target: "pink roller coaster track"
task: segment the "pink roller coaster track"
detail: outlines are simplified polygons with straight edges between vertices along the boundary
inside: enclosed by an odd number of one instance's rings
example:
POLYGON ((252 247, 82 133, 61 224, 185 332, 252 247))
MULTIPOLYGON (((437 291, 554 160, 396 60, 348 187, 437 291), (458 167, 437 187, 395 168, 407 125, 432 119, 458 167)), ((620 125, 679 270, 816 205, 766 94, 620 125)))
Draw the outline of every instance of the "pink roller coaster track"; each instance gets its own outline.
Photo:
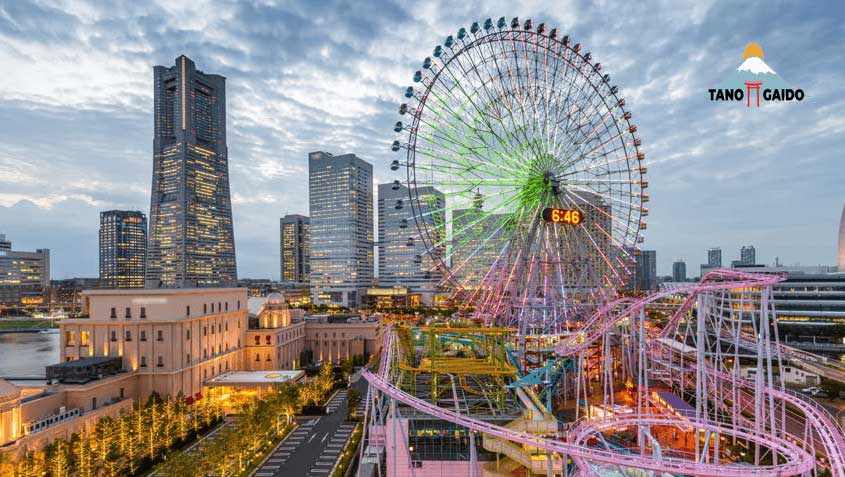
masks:
MULTIPOLYGON (((385 334, 385 344, 377 375, 365 369, 361 375, 375 388, 386 396, 427 414, 497 438, 541 448, 572 457, 583 474, 590 475, 594 473, 587 463, 607 465, 694 476, 737 477, 809 475, 816 468, 815 457, 795 443, 796 439, 788 439, 768 433, 759 434, 735 424, 729 427, 712 422, 694 421, 695 427, 737 437, 772 448, 785 460, 777 465, 758 465, 754 466, 697 462, 667 457, 660 459, 653 456, 627 453, 584 446, 577 443, 591 432, 609 424, 603 421, 581 422, 576 428, 571 442, 559 441, 513 430, 442 408, 404 392, 389 381, 390 367, 392 363, 392 329, 388 327, 385 334)), ((589 330, 589 334, 575 334, 565 337, 557 350, 560 355, 571 356, 594 344, 620 320, 640 312, 647 304, 669 296, 684 294, 688 297, 663 330, 662 335, 679 322, 700 294, 741 289, 769 287, 782 280, 779 276, 750 274, 731 270, 714 270, 706 275, 700 283, 668 291, 663 291, 638 299, 624 298, 606 305, 589 318, 581 330, 589 330)), ((819 437, 829 460, 833 477, 845 477, 845 437, 833 418, 819 405, 798 394, 784 389, 767 386, 763 392, 800 410, 819 437)), ((626 417, 631 425, 667 424, 692 425, 690 420, 674 422, 664 416, 644 415, 626 417)), ((707 369, 709 376, 751 387, 753 382, 713 369, 707 369)))

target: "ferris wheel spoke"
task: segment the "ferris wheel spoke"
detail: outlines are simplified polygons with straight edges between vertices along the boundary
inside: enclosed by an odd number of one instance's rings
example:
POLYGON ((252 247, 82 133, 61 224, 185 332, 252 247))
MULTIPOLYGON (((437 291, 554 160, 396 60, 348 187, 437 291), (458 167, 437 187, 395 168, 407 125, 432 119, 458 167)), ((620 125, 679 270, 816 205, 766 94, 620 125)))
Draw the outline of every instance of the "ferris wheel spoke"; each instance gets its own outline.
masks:
MULTIPOLYGON (((461 83, 455 75, 450 73, 450 75, 455 83, 469 103, 475 110, 477 117, 484 121, 488 130, 495 136, 501 146, 506 150, 513 146, 514 141, 518 147, 523 144, 518 137, 506 133, 505 137, 501 137, 495 130, 494 126, 487 120, 487 115, 481 107, 474 101, 472 96, 464 89, 461 83)), ((469 74, 458 57, 454 57, 453 59, 465 77, 469 77, 469 74)), ((508 131, 507 125, 501 121, 500 115, 492 115, 498 121, 502 127, 503 133, 508 131)), ((489 92, 485 87, 479 88, 486 93, 491 105, 496 103, 494 99, 490 97, 489 92)), ((482 86, 485 84, 482 79, 482 86)), ((506 96, 502 96, 504 99, 506 96)), ((506 103, 502 104, 506 106, 506 103)))
POLYGON ((434 59, 427 59, 415 79, 423 88, 405 94, 416 102, 407 131, 407 182, 416 230, 409 233, 409 241, 421 239, 427 250, 416 263, 422 267, 441 270, 441 284, 462 291, 459 305, 485 324, 513 324, 520 334, 564 329, 616 293, 617 286, 630 276, 631 255, 639 237, 642 216, 646 215, 642 159, 634 128, 608 77, 577 44, 571 46, 567 38, 515 26, 491 28, 487 21, 483 32, 475 24, 469 36, 464 29, 435 50, 434 59), (540 209, 562 205, 584 211, 585 222, 575 226, 543 222, 540 209), (442 191, 442 202, 425 202, 417 189, 442 191))

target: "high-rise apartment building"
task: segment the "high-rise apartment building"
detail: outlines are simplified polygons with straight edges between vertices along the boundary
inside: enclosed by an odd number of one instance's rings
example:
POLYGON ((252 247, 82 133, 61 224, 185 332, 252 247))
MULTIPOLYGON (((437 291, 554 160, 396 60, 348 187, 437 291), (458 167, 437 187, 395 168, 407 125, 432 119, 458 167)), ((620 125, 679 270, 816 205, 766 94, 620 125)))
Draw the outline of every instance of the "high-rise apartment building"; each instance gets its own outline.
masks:
POLYGON ((228 169, 228 155, 226 139, 226 101, 224 76, 200 72, 189 58, 180 55, 173 67, 155 66, 154 71, 154 158, 146 273, 146 286, 151 287, 193 287, 218 286, 233 283, 237 278, 228 169))
POLYGON ((415 192, 414 207, 410 203, 408 188, 398 183, 379 184, 378 191, 378 214, 379 286, 384 287, 406 287, 408 295, 418 297, 422 304, 432 305, 442 275, 437 265, 445 253, 445 244, 442 237, 428 237, 429 242, 435 244, 433 251, 429 251, 421 237, 416 224, 416 220, 425 221, 430 232, 445 231, 445 199, 442 193, 430 186, 418 187, 415 192))
POLYGON ((652 250, 641 250, 636 257, 635 289, 641 291, 657 290, 657 278, 656 251, 652 250))
POLYGON ((708 265, 714 268, 718 268, 722 266, 722 251, 720 247, 713 247, 708 250, 708 265))
POLYGON ((686 262, 680 259, 678 259, 673 262, 672 269, 672 282, 682 282, 686 281, 687 277, 686 272, 686 262))
POLYGON ((351 154, 335 155, 319 151, 309 153, 310 227, 311 236, 310 277, 312 299, 315 304, 332 304, 355 308, 362 304, 362 297, 372 284, 374 278, 372 165, 351 154))
POLYGON ((100 212, 99 246, 99 270, 100 286, 107 288, 143 288, 145 281, 145 265, 147 241, 147 218, 141 211, 133 211, 112 210, 100 212))
POLYGON ((746 246, 742 246, 740 252, 740 260, 743 264, 750 265, 756 263, 756 251, 754 245, 748 245, 746 246))
POLYGON ((4 234, 0 234, 0 303, 12 305, 24 304, 29 300, 35 300, 39 302, 43 299, 43 290, 50 285, 50 249, 38 249, 34 252, 22 251, 16 251, 12 249, 12 242, 6 239, 4 234))
POLYGON ((289 214, 280 219, 280 275, 282 283, 303 284, 308 283, 310 271, 310 217, 294 214, 289 214))

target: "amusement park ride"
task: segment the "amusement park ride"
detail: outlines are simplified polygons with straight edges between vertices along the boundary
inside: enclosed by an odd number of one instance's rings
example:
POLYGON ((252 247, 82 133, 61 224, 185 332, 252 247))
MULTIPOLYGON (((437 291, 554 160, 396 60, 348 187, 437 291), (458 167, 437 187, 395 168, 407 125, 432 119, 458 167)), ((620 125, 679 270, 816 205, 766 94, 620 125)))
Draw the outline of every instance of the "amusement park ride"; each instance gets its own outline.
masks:
POLYGON ((378 368, 362 372, 370 386, 358 475, 415 476, 792 476, 845 476, 845 435, 823 406, 785 388, 780 368, 803 363, 801 354, 779 343, 770 288, 780 277, 714 269, 697 283, 637 298, 624 295, 648 216, 644 158, 636 126, 610 77, 581 44, 545 24, 502 19, 477 23, 446 38, 423 63, 405 93, 392 149, 402 156, 391 164, 410 194, 395 207, 408 209, 408 242, 423 241, 428 252, 421 259, 453 292, 460 311, 447 322, 388 326, 378 368), (432 186, 445 196, 440 208, 427 199, 432 186))

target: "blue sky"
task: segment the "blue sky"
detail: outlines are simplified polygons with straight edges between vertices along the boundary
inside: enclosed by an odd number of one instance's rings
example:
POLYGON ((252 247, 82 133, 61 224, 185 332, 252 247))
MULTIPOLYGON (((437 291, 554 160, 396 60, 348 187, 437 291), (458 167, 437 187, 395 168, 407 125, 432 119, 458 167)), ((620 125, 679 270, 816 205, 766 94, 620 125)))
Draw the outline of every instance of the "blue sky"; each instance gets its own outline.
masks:
POLYGON ((645 248, 658 251, 658 273, 669 275, 674 258, 686 258, 691 276, 705 260, 707 247, 721 246, 726 261, 737 258, 741 244, 755 244, 759 262, 835 264, 837 224, 845 198, 845 104, 842 83, 845 66, 845 6, 840 2, 754 2, 598 1, 462 2, 388 1, 214 2, 208 1, 112 2, 0 0, 0 230, 20 249, 51 248, 53 277, 96 276, 98 211, 116 208, 148 210, 152 160, 152 66, 171 65, 179 54, 189 55, 202 70, 227 76, 228 139, 239 276, 278 278, 278 218, 287 213, 307 213, 307 152, 354 153, 374 164, 377 182, 393 180, 388 167, 397 104, 423 58, 448 35, 478 19, 520 16, 556 26, 582 44, 613 78, 634 115, 648 158, 651 204, 645 248), (744 46, 753 40, 763 45, 766 63, 788 82, 805 90, 805 101, 748 110, 743 105, 710 102, 708 92, 741 63, 744 46))

